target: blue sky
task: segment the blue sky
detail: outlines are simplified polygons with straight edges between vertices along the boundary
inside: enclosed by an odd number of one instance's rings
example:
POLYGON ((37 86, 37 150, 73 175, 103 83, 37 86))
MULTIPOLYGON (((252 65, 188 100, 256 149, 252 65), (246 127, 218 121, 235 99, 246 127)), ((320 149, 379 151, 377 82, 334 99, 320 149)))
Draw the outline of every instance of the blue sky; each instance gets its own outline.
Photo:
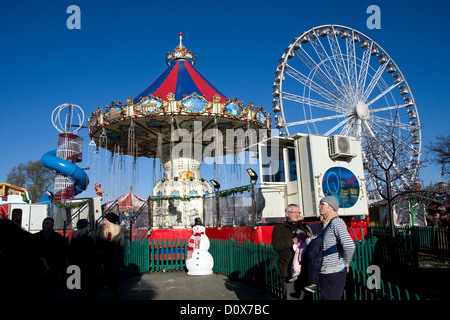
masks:
MULTIPOLYGON (((441 0, 417 1, 286 1, 245 0, 217 1, 136 1, 102 1, 60 0, 48 1, 0 0, 0 125, 2 152, 0 159, 0 182, 4 182, 9 171, 20 162, 39 160, 43 154, 56 148, 58 132, 52 126, 50 117, 54 108, 63 103, 77 104, 89 115, 100 106, 135 96, 148 86, 166 67, 164 56, 178 44, 178 32, 184 32, 183 44, 197 56, 196 68, 226 96, 253 103, 271 112, 274 72, 285 47, 304 31, 323 24, 336 24, 345 25, 365 33, 383 47, 402 70, 414 95, 422 125, 422 149, 438 135, 449 135, 448 120, 450 116, 449 63, 450 41, 447 24, 450 14, 450 2, 441 0), (69 30, 66 25, 68 5, 77 4, 81 10, 81 30, 69 30), (366 23, 369 16, 365 10, 373 3, 381 8, 381 29, 368 30, 366 23)), ((440 168, 430 165, 420 171, 420 177, 425 183, 441 181, 440 168)), ((88 158, 88 133, 86 128, 78 133, 84 138, 85 148, 84 160, 88 158)), ((141 187, 141 197, 147 196, 151 186, 141 187)))

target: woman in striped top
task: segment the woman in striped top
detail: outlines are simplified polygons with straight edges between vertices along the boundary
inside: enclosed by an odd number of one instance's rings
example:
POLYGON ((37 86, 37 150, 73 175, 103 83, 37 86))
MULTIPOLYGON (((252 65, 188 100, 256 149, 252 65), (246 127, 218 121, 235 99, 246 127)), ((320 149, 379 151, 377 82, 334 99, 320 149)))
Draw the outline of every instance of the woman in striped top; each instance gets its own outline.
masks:
POLYGON ((338 217, 339 202, 334 196, 327 196, 321 199, 319 206, 320 215, 324 218, 324 227, 322 235, 323 243, 322 242, 323 261, 320 273, 320 292, 321 300, 338 300, 342 299, 344 289, 349 265, 355 249, 355 245, 349 234, 344 221, 338 217))

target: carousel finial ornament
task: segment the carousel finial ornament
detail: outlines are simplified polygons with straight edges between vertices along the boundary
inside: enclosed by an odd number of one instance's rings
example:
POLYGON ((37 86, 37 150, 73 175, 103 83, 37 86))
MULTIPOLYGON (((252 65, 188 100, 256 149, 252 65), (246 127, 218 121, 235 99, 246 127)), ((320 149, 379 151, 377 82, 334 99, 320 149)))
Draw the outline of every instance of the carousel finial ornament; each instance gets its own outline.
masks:
POLYGON ((183 47, 182 43, 182 39, 183 33, 181 32, 179 33, 179 37, 180 43, 179 44, 179 48, 182 48, 183 47))
POLYGON ((183 33, 179 32, 179 44, 174 50, 172 53, 168 52, 165 59, 167 64, 170 65, 173 61, 177 60, 181 60, 181 59, 190 61, 191 64, 194 65, 196 58, 192 53, 192 52, 187 50, 183 45, 182 43, 182 39, 183 33))

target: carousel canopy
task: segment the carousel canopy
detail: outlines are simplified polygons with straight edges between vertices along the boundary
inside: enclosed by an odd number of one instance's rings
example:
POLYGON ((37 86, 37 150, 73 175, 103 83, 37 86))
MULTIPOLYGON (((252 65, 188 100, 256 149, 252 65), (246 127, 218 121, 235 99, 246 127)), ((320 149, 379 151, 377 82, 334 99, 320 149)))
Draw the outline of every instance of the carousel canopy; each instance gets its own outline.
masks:
POLYGON ((167 53, 166 60, 169 65, 167 69, 155 80, 140 94, 134 99, 134 103, 138 103, 141 97, 146 97, 149 93, 156 97, 160 96, 162 100, 167 100, 168 93, 174 93, 176 101, 183 99, 185 96, 190 95, 195 92, 200 95, 204 96, 208 101, 212 101, 214 95, 220 95, 220 103, 225 103, 226 97, 202 76, 193 66, 196 57, 182 45, 182 33, 180 33, 180 43, 175 49, 174 53, 167 53))
MULTIPOLYGON (((247 131, 239 135, 245 140, 246 134, 256 132, 261 138, 265 135, 270 136, 271 121, 270 114, 265 112, 262 108, 249 102, 247 106, 236 98, 229 99, 213 86, 193 67, 195 56, 183 46, 180 33, 180 42, 173 52, 166 54, 167 69, 140 94, 136 98, 130 97, 126 99, 126 104, 114 101, 104 109, 100 106, 88 119, 89 135, 96 145, 113 153, 130 155, 134 157, 158 157, 162 161, 171 156, 172 134, 176 129, 184 129, 191 133, 197 128, 201 128, 202 132, 193 136, 197 142, 201 142, 203 148, 211 144, 210 129, 218 129, 222 134, 222 140, 223 154, 234 153, 236 148, 234 143, 228 146, 226 142, 228 129, 247 131), (261 133, 256 129, 263 129, 261 133)), ((214 149, 219 149, 219 144, 214 149)), ((238 138, 234 135, 233 140, 238 138)))

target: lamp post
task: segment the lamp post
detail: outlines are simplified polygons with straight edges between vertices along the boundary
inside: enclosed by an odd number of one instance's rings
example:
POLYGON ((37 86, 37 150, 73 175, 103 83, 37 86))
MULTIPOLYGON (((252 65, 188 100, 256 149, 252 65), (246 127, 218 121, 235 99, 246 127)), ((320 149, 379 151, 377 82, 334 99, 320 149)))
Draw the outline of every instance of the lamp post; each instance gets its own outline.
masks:
POLYGON ((212 179, 211 178, 210 182, 212 186, 213 186, 215 191, 216 207, 216 219, 217 227, 220 228, 221 226, 220 220, 219 203, 219 194, 220 184, 216 181, 212 179))
POLYGON ((255 194, 255 185, 258 178, 258 176, 256 172, 253 169, 249 168, 248 167, 247 172, 250 178, 251 182, 252 189, 251 190, 252 204, 252 208, 253 214, 252 214, 254 225, 254 227, 256 227, 257 221, 256 203, 255 194))

